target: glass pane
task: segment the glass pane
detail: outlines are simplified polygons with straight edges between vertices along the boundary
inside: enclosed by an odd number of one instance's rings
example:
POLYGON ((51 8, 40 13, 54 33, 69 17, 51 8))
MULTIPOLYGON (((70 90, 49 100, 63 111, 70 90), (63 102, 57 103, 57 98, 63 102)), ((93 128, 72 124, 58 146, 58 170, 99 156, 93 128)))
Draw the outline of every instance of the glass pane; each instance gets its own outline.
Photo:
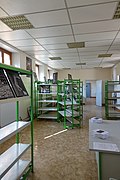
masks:
POLYGON ((0 63, 2 63, 2 52, 0 50, 0 63))
POLYGON ((4 64, 10 65, 10 55, 5 53, 4 54, 4 64))

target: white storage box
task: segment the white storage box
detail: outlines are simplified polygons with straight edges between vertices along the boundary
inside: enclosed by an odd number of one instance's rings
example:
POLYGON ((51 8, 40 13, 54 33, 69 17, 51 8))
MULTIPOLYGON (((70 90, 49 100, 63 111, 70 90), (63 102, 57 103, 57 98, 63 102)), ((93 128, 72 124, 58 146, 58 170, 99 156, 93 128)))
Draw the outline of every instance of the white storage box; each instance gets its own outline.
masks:
POLYGON ((97 130, 93 130, 93 136, 97 137, 101 139, 107 139, 109 136, 109 132, 99 129, 95 129, 97 130))
POLYGON ((92 117, 90 120, 92 121, 90 122, 101 123, 103 122, 103 119, 101 118, 96 117, 92 117))

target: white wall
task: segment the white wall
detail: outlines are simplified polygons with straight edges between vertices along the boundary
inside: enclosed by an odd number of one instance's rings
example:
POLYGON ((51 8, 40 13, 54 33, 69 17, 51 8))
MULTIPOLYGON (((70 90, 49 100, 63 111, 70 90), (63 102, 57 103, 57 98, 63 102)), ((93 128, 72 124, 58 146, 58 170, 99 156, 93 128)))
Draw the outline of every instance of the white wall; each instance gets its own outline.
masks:
POLYGON ((57 71, 59 72, 58 76, 60 80, 62 80, 66 78, 67 78, 68 74, 72 74, 73 79, 81 79, 82 81, 89 80, 111 80, 111 68, 106 68, 102 69, 102 68, 100 69, 84 69, 76 70, 78 69, 74 70, 61 70, 57 71))
POLYGON ((83 96, 86 97, 86 80, 92 81, 101 80, 103 81, 103 104, 104 102, 104 84, 106 80, 111 80, 112 78, 112 73, 111 68, 103 68, 99 69, 84 69, 76 70, 78 69, 74 70, 59 70, 58 72, 58 76, 60 80, 62 80, 66 78, 68 78, 68 74, 71 74, 73 79, 81 79, 79 80, 83 81, 83 96))

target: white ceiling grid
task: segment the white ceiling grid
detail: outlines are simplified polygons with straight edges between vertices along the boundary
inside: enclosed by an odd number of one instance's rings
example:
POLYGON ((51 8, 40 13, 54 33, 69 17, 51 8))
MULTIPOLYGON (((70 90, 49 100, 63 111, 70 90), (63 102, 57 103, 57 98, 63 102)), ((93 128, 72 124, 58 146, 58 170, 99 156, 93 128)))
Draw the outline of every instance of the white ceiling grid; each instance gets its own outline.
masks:
POLYGON ((34 57, 38 60, 56 69, 73 68, 79 69, 80 68, 88 68, 111 67, 120 61, 120 46, 120 19, 113 19, 114 14, 119 1, 120 0, 21 0, 0 0, 0 18, 10 16, 23 15, 31 22, 34 27, 33 29, 18 30, 14 31, 12 30, 1 21, 0 22, 0 38, 11 45, 21 50, 34 57), (71 43, 74 42, 85 42, 85 48, 77 48, 69 49, 66 43, 71 43), (112 56, 108 58, 98 58, 98 54, 105 54, 108 53, 112 54, 112 56), (50 60, 49 57, 61 57, 63 60, 50 60), (78 66, 75 64, 82 62, 86 63, 86 65, 78 66))

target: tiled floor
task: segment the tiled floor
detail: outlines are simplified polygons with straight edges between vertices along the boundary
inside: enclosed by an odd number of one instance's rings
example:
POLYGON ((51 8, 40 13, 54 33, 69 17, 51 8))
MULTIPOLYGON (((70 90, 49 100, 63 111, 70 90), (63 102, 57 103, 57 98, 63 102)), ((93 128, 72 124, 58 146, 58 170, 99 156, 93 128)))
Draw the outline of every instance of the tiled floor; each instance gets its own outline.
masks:
MULTIPOLYGON (((89 151, 88 146, 88 119, 94 116, 98 116, 101 117, 104 112, 104 108, 99 107, 95 106, 89 99, 84 107, 84 124, 82 128, 77 128, 71 129, 64 131, 62 124, 58 123, 54 121, 46 120, 34 121, 34 173, 29 176, 28 180, 97 180, 97 168, 95 158, 95 153, 89 151), (58 132, 62 132, 55 135, 52 135, 58 132)), ((22 142, 29 142, 29 129, 25 129, 27 130, 22 132, 21 139, 22 142)), ((11 141, 4 143, 0 150, 2 152, 15 141, 12 137, 11 141)))

